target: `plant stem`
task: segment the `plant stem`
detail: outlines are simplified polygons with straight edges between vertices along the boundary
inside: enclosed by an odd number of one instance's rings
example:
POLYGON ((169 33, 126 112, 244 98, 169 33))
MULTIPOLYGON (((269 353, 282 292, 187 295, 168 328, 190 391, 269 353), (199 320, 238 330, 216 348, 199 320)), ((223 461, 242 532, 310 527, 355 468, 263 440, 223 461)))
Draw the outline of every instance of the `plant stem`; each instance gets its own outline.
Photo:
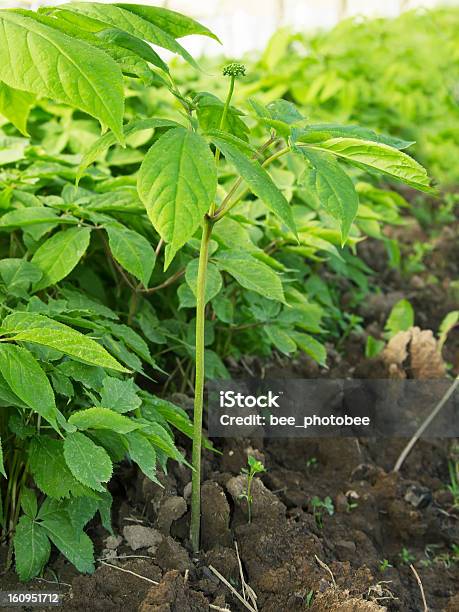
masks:
POLYGON ((200 249, 197 282, 196 311, 195 378, 194 421, 193 425, 192 474, 191 515, 190 535, 193 551, 198 553, 200 545, 200 504, 201 468, 202 428, 204 383, 205 379, 204 368, 204 355, 205 303, 206 280, 210 239, 212 230, 212 221, 206 216, 204 223, 200 249))
MULTIPOLYGON (((238 203, 250 192, 249 188, 244 189, 232 202, 230 200, 242 182, 242 178, 238 178, 220 207, 215 213, 212 218, 214 222, 218 221, 238 203)), ((267 158, 261 165, 263 168, 269 165, 276 160, 289 152, 291 147, 287 146, 277 151, 267 158)))
MULTIPOLYGON (((219 130, 221 131, 224 129, 229 108, 232 97, 234 92, 235 78, 234 76, 231 76, 229 88, 227 96, 223 110, 219 126, 219 130)), ((221 154, 220 149, 217 148, 215 152, 215 161, 217 165, 221 154)), ((211 210, 211 215, 213 212, 211 210)))

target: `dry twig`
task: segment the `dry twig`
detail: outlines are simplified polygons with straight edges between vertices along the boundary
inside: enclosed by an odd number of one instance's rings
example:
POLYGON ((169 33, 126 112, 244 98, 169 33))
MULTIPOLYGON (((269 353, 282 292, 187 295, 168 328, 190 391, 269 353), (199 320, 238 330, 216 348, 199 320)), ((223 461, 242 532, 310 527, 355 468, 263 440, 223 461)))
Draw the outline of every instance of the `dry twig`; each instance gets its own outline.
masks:
POLYGON ((128 573, 138 578, 148 582, 155 585, 159 585, 159 582, 153 580, 142 575, 127 569, 108 563, 104 561, 100 561, 100 563, 104 565, 120 571, 126 573, 128 573))
POLYGON ((424 590, 422 582, 419 575, 416 570, 412 564, 410 564, 410 568, 412 571, 417 581, 420 590, 424 608, 422 612, 428 612, 428 608, 424 590))

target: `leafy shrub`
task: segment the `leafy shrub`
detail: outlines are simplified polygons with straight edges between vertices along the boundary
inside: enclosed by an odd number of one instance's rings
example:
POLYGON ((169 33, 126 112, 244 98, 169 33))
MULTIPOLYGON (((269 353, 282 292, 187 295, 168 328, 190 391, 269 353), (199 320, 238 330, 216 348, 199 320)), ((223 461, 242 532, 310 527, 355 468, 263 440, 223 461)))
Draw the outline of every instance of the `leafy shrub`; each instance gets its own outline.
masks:
POLYGON ((366 268, 350 250, 364 234, 378 233, 382 219, 397 219, 400 201, 367 181, 374 172, 424 191, 430 190, 427 174, 417 162, 402 151, 411 143, 360 127, 331 123, 311 125, 293 103, 277 99, 266 105, 253 98, 245 115, 231 104, 237 81, 244 79, 244 66, 231 63, 223 72, 229 87, 225 100, 212 93, 180 89, 164 61, 147 42, 180 54, 196 70, 196 62, 176 40, 189 33, 213 36, 205 27, 179 14, 155 7, 71 3, 39 11, 0 11, 3 30, 2 50, 14 44, 17 54, 1 56, 0 75, 5 98, 13 100, 15 112, 2 111, 24 136, 29 128, 37 145, 6 130, 1 229, 10 239, 3 245, 0 273, 5 289, 0 357, 3 390, 2 433, 7 479, 3 525, 7 534, 15 533, 16 566, 22 579, 38 574, 49 556, 50 540, 83 572, 92 569, 92 545, 82 529, 98 510, 108 528, 108 485, 113 465, 128 456, 153 480, 157 463, 164 468, 166 457, 185 461, 174 445, 170 424, 193 438, 192 546, 199 549, 201 429, 205 378, 227 375, 222 359, 235 331, 244 332, 236 350, 243 351, 255 342, 265 355, 273 346, 286 355, 301 350, 324 364, 326 351, 314 334, 321 334, 325 311, 340 319, 328 286, 304 259, 320 264, 329 256, 336 273, 348 275, 364 292, 366 268), (185 378, 195 376, 194 428, 183 411, 141 389, 139 382, 162 369, 150 348, 156 344, 163 355, 175 351, 185 378), (152 96, 158 112, 144 116, 152 96), (33 545, 38 555, 28 564, 26 552, 33 545), (95 119, 110 130, 99 137, 95 119), (353 180, 344 168, 351 165, 358 180, 353 180), (29 54, 31 40, 40 53, 29 54))

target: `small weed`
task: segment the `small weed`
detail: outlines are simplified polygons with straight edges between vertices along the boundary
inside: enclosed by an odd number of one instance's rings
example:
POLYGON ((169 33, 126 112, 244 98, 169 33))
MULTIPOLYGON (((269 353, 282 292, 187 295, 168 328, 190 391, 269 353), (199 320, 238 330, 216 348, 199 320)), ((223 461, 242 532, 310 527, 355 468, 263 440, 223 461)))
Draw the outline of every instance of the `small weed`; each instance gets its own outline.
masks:
POLYGON ((314 591, 311 589, 308 594, 306 598, 306 607, 309 608, 312 606, 314 599, 314 591))
POLYGON ((306 462, 306 467, 309 469, 314 469, 318 467, 318 461, 316 457, 310 457, 306 462))
POLYGON ((446 487, 451 493, 453 497, 453 504, 455 508, 459 508, 459 480, 458 476, 459 470, 459 462, 455 461, 449 461, 448 467, 449 467, 450 484, 446 487))
POLYGON ((248 523, 251 523, 252 513, 252 506, 253 498, 251 492, 251 487, 253 479, 257 473, 261 473, 266 471, 265 467, 261 461, 257 460, 252 456, 248 456, 248 467, 241 470, 242 474, 247 475, 247 485, 245 493, 241 494, 240 499, 246 499, 248 507, 248 523))
POLYGON ((391 565, 388 559, 384 559, 379 562, 379 571, 383 573, 384 572, 388 569, 393 567, 392 563, 391 565))
POLYGON ((311 500, 311 504, 313 509, 313 513, 316 524, 321 530, 323 527, 323 511, 327 512, 329 516, 333 516, 335 510, 333 502, 331 497, 327 496, 322 501, 319 497, 315 496, 311 500))
POLYGON ((415 558, 409 551, 406 547, 403 547, 400 553, 399 552, 399 556, 401 560, 403 565, 408 565, 412 564, 415 559, 415 558))

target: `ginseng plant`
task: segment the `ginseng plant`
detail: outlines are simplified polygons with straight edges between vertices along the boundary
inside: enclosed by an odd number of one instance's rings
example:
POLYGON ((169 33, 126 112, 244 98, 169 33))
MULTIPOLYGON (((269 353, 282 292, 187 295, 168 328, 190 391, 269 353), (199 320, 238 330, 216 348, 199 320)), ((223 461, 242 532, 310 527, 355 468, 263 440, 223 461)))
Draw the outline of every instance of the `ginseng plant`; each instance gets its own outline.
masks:
MULTIPOLYGON (((205 338, 206 306, 228 275, 244 288, 293 309, 296 297, 281 282, 290 272, 245 236, 251 228, 263 233, 264 225, 274 225, 280 246, 301 246, 308 220, 296 221, 291 205, 268 171, 282 159, 288 163, 311 208, 325 210, 331 235, 338 235, 338 247, 345 245, 360 202, 353 181, 343 169, 346 163, 370 174, 378 173, 428 192, 430 188, 426 171, 402 150, 411 144, 361 127, 332 124, 310 125, 293 104, 281 99, 265 105, 251 99, 244 114, 231 104, 237 80, 244 78, 245 68, 240 63, 229 64, 222 73, 230 81, 225 102, 208 92, 180 92, 165 62, 145 41, 176 52, 193 65, 197 65, 176 39, 189 34, 215 35, 189 18, 155 7, 125 4, 72 3, 46 9, 40 14, 21 11, 1 11, 4 28, 0 37, 0 79, 12 88, 58 99, 93 115, 111 130, 88 150, 79 168, 79 176, 84 178, 86 168, 109 148, 138 130, 157 129, 152 146, 147 151, 137 175, 138 194, 159 237, 155 249, 158 255, 164 243, 164 270, 177 263, 179 251, 191 252, 200 237, 199 258, 186 266, 187 281, 196 299, 194 426, 193 430, 191 523, 190 536, 194 552, 200 547, 200 497, 202 430, 205 375, 205 338), (136 118, 123 126, 123 75, 137 76, 146 88, 167 87, 181 108, 181 119, 165 117, 136 118), (28 44, 32 41, 43 52, 31 55, 28 44), (7 48, 15 48, 14 57, 6 53, 7 48), (218 228, 225 226, 226 240, 218 228), (48 80, 42 78, 46 67, 48 80)), ((304 338, 299 332, 285 339, 290 347, 302 349, 304 338)), ((28 99, 12 90, 17 99, 27 106, 28 99)), ((178 270, 164 283, 167 287, 177 278, 178 270)))

